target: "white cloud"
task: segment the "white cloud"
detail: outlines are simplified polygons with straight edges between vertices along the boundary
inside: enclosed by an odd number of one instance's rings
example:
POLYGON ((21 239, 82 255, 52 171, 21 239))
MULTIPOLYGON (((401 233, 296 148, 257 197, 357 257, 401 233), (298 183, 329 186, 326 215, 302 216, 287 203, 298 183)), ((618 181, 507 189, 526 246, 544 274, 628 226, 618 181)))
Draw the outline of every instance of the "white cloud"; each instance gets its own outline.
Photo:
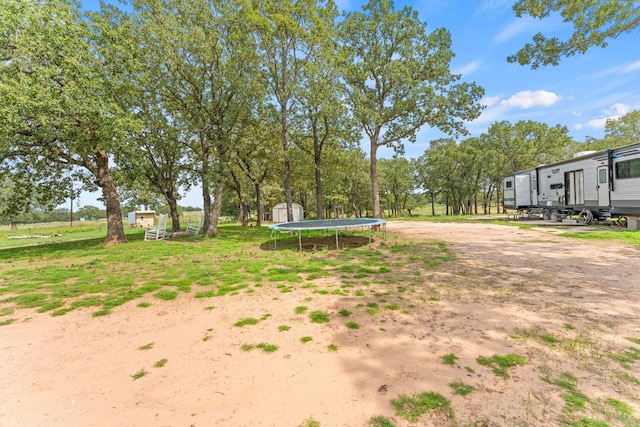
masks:
POLYGON ((623 116, 629 112, 633 109, 630 105, 619 103, 615 103, 609 108, 602 111, 607 116, 600 118, 591 120, 587 122, 587 126, 591 128, 598 129, 604 129, 607 121, 610 120, 616 120, 623 116))
POLYGON ((505 107, 519 107, 525 109, 538 106, 547 107, 555 104, 563 98, 553 92, 541 90, 535 91, 522 91, 517 93, 506 100, 501 101, 500 104, 505 107))
POLYGON ((482 63, 481 61, 477 60, 469 63, 454 71, 454 74, 459 74, 463 76, 466 76, 472 73, 478 69, 482 63))
POLYGON ((494 96, 492 97, 485 97, 481 99, 480 104, 489 107, 493 106, 499 103, 500 101, 500 96, 494 96))
POLYGON ((540 23, 532 18, 528 17, 523 17, 515 20, 505 28, 499 33, 498 33, 494 39, 497 43, 501 43, 509 40, 521 34, 526 32, 530 32, 534 29, 539 27, 540 23))
POLYGON ((491 13, 495 11, 503 11, 510 8, 514 2, 511 0, 483 0, 477 8, 477 11, 482 14, 491 13))
POLYGON ((612 119, 616 119, 620 117, 612 116, 610 117, 604 118, 591 120, 587 122, 587 126, 591 128, 598 129, 604 129, 606 124, 607 120, 612 119))
POLYGON ((631 109, 629 105, 627 105, 620 103, 614 103, 610 108, 604 111, 605 113, 611 116, 621 116, 627 114, 631 109))
POLYGON ((630 64, 623 68, 622 72, 625 73, 627 73, 635 71, 640 69, 640 61, 636 61, 636 62, 630 64))
POLYGON ((582 130, 584 126, 582 125, 584 124, 579 123, 575 125, 574 124, 574 129, 578 130, 578 131, 582 130))

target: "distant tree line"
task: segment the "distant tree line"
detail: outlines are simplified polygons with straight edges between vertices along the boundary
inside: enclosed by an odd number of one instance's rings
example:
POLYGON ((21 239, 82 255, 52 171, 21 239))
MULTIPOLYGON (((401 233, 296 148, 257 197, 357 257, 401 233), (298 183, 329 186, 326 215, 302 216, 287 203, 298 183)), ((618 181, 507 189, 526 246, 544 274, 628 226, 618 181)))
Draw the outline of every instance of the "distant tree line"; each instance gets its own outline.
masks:
POLYGON ((284 198, 291 221, 293 201, 303 205, 309 217, 399 215, 410 210, 425 194, 429 203, 444 202, 449 213, 472 213, 479 206, 499 205, 501 176, 516 169, 567 155, 575 145, 563 127, 530 122, 494 123, 484 136, 458 141, 467 134, 464 123, 480 116, 483 88, 450 72, 451 38, 444 27, 428 32, 416 11, 408 7, 397 10, 391 0, 372 0, 359 11, 341 15, 333 1, 301 0, 130 0, 127 12, 105 3, 98 12, 83 12, 74 0, 6 0, 0 7, 0 218, 15 218, 32 211, 49 211, 84 190, 101 190, 106 209, 108 244, 124 243, 123 202, 149 207, 167 206, 175 230, 180 229, 179 206, 182 191, 201 187, 207 237, 215 237, 220 214, 233 211, 245 226, 252 211, 259 225, 270 207, 284 198), (430 148, 418 159, 403 159, 404 143, 414 142, 421 126, 435 127, 451 137, 431 142, 430 148), (378 160, 378 148, 391 147, 398 156, 378 160), (364 136, 370 150, 366 155, 358 146, 364 136))

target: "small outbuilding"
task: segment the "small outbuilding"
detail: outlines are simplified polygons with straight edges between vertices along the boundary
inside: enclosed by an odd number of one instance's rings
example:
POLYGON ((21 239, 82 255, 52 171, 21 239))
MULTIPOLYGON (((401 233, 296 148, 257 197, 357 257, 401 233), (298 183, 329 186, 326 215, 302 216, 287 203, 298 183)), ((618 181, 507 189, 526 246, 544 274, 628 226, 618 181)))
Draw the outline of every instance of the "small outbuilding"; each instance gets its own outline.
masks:
MULTIPOLYGON (((279 223, 283 222, 287 222, 287 210, 286 203, 281 203, 274 206, 272 210, 272 214, 273 222, 279 223)), ((303 208, 300 204, 292 203, 293 221, 302 221, 304 218, 304 213, 303 208)))
POLYGON ((155 223, 155 211, 151 210, 149 211, 137 211, 128 213, 128 220, 130 228, 143 227, 145 228, 149 227, 153 227, 155 223))

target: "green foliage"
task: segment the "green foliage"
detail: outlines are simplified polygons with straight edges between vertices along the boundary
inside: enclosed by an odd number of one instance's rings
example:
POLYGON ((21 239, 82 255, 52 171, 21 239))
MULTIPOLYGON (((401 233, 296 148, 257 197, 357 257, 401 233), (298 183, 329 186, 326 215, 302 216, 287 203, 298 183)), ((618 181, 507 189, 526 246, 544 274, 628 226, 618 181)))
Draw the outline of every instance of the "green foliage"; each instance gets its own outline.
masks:
POLYGON ((450 406, 450 401, 440 394, 433 392, 420 393, 422 394, 407 395, 403 394, 390 402, 395 409, 397 415, 402 417, 412 423, 418 422, 421 416, 431 411, 437 410, 450 417, 453 417, 453 412, 450 406))
POLYGON ((345 324, 346 327, 350 329, 359 329, 360 327, 360 325, 358 323, 354 322, 349 322, 345 324))
POLYGON ((622 34, 631 32, 640 25, 640 7, 637 3, 623 0, 612 0, 605 2, 586 2, 579 0, 554 1, 546 0, 518 0, 513 7, 517 17, 528 15, 534 18, 543 19, 556 12, 560 12, 564 21, 573 25, 574 30, 569 40, 561 40, 556 37, 547 37, 538 32, 533 38, 532 43, 528 43, 515 54, 508 57, 507 61, 523 65, 531 65, 532 69, 549 65, 558 65, 562 58, 584 53, 592 47, 607 47, 609 39, 614 39, 622 34))
POLYGON ((301 314, 305 313, 308 309, 308 307, 306 306, 299 306, 295 308, 294 312, 297 314, 301 314))
POLYGON ((158 298, 165 300, 172 300, 178 297, 178 292, 176 291, 164 290, 160 290, 154 295, 158 298))
POLYGON ((313 339, 313 338, 309 336, 305 336, 300 339, 300 340, 302 343, 306 343, 312 341, 313 339))
POLYGON ((352 314, 349 310, 343 309, 339 311, 339 314, 343 317, 347 317, 351 315, 352 314))

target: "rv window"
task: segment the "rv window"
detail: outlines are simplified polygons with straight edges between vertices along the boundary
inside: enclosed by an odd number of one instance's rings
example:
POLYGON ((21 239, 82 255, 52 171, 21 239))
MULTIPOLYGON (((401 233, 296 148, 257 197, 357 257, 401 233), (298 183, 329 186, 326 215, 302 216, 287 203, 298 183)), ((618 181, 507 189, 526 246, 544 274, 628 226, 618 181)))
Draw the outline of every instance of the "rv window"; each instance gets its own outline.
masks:
POLYGON ((554 189, 558 190, 556 189, 561 189, 563 188, 563 184, 559 183, 561 184, 552 184, 550 185, 550 189, 554 189))
POLYGON ((506 181, 505 184, 505 188, 507 188, 508 189, 513 187, 513 182, 511 181, 506 181))
POLYGON ((616 163, 616 179, 633 178, 640 178, 640 158, 637 159, 632 159, 627 161, 623 161, 616 163))
POLYGON ((603 168, 599 169, 599 183, 602 184, 606 184, 607 182, 607 170, 603 168))

